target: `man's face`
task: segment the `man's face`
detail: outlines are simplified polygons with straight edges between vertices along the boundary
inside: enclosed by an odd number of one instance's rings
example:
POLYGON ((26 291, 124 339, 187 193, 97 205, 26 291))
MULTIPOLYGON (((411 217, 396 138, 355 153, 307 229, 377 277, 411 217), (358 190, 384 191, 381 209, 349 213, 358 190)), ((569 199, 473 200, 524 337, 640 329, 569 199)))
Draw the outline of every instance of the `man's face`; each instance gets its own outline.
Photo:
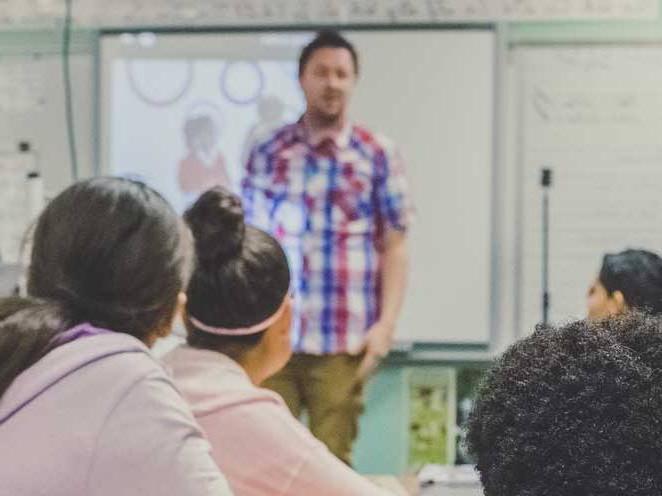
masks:
POLYGON ((306 99, 307 111, 317 118, 330 123, 334 122, 343 117, 349 102, 350 97, 356 81, 355 67, 350 51, 344 48, 323 47, 314 51, 307 62, 299 79, 306 99))

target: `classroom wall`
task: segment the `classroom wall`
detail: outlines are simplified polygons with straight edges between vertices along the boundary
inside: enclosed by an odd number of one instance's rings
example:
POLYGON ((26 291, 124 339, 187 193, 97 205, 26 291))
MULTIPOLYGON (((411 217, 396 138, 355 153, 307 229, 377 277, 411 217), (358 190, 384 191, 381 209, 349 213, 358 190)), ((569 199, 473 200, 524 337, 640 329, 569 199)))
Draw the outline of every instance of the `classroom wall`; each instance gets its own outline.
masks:
MULTIPOLYGON (((42 172, 47 196, 52 196, 69 184, 72 178, 65 120, 65 105, 61 55, 62 35, 59 30, 19 30, 3 31, 0 26, 0 68, 23 66, 26 71, 18 76, 5 74, 5 81, 0 77, 0 87, 5 93, 0 98, 0 152, 15 152, 20 141, 30 141, 35 154, 37 168, 42 172), (9 84, 9 77, 18 81, 18 86, 9 84), (15 100, 25 100, 19 104, 15 100), (3 108, 3 102, 9 111, 3 108), (3 98, 11 101, 2 102, 3 98)), ((79 177, 87 177, 95 173, 96 123, 96 31, 77 31, 72 35, 71 48, 72 91, 74 96, 74 121, 79 169, 79 177)))
MULTIPOLYGON (((394 363, 384 368, 368 387, 366 413, 363 417, 356 449, 356 462, 358 470, 370 473, 401 473, 407 469, 406 454, 406 438, 398 430, 407 425, 407 410, 401 406, 407 399, 405 378, 409 370, 427 367, 431 365, 461 367, 469 365, 472 360, 487 358, 474 350, 459 350, 450 356, 447 352, 434 352, 427 355, 430 360, 423 363, 414 360, 394 363)), ((504 192, 500 220, 500 233, 498 237, 500 305, 500 311, 505 313, 504 325, 493 349, 497 352, 522 333, 516 315, 516 287, 513 271, 521 254, 521 248, 518 244, 518 220, 516 198, 518 172, 516 167, 517 161, 516 109, 518 100, 516 76, 511 58, 506 53, 502 76, 505 87, 502 93, 502 123, 507 130, 503 134, 501 181, 504 192)), ((625 42, 662 43, 662 18, 654 21, 601 21, 511 23, 501 26, 506 45, 548 43, 604 43, 625 42)))
MULTIPOLYGON (((504 46, 500 77, 498 148, 499 165, 497 181, 502 192, 495 244, 497 258, 498 307, 503 323, 489 350, 465 347, 443 348, 419 348, 413 355, 399 354, 367 385, 366 412, 361 421, 361 427, 356 449, 356 466, 361 472, 380 473, 402 473, 406 468, 407 440, 403 428, 407 423, 407 375, 412 370, 425 367, 463 366, 469 363, 488 362, 491 357, 523 332, 518 328, 516 279, 521 249, 519 242, 518 209, 522 207, 516 203, 518 174, 515 166, 517 149, 516 121, 517 87, 511 60, 506 49, 512 44, 564 42, 662 42, 662 19, 642 21, 600 21, 503 23, 498 26, 504 46)), ((97 42, 97 32, 87 30, 75 32, 73 49, 80 74, 88 76, 77 80, 75 89, 78 139, 78 152, 82 176, 93 174, 97 144, 94 132, 96 119, 95 93, 96 89, 95 70, 97 42)), ((37 53, 56 57, 61 45, 60 31, 57 26, 52 29, 23 30, 14 28, 10 31, 0 29, 0 62, 7 56, 27 57, 37 53)), ((41 158, 47 191, 54 193, 66 185, 71 177, 66 148, 63 142, 55 155, 41 158)), ((9 131, 10 123, 0 117, 0 150, 13 146, 19 134, 9 131)), ((45 122, 55 130, 52 139, 61 141, 64 122, 50 114, 45 122)), ((57 93, 61 88, 61 74, 52 72, 53 87, 57 93)))

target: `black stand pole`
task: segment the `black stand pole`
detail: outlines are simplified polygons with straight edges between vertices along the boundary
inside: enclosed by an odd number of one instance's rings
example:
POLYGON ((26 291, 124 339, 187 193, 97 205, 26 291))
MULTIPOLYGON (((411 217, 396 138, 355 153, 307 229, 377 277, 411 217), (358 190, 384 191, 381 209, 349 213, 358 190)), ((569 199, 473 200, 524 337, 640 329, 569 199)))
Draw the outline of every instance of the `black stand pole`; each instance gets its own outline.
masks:
POLYGON ((549 320, 550 297, 549 286, 549 193, 552 183, 552 170, 548 168, 542 168, 541 183, 543 195, 542 212, 542 321, 543 325, 547 325, 549 320))

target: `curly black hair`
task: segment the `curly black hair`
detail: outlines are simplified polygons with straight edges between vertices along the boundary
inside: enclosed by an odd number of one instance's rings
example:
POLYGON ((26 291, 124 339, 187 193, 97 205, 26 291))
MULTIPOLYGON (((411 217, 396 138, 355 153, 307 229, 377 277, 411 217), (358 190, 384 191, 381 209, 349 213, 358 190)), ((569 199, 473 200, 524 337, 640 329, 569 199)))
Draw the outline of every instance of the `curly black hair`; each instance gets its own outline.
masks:
POLYGON ((467 445, 476 461, 486 496, 650 496, 662 494, 662 327, 660 319, 640 313, 632 312, 620 318, 595 322, 579 321, 558 327, 540 327, 531 335, 514 344, 499 358, 483 380, 468 426, 467 445))

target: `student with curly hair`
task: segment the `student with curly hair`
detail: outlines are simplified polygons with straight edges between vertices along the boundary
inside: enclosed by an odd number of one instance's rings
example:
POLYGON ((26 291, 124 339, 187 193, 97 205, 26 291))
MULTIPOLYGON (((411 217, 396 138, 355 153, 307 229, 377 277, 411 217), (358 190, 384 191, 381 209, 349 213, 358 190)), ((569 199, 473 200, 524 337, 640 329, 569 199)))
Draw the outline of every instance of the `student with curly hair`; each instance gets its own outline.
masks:
POLYGON ((514 344, 496 363, 483 381, 469 424, 468 447, 475 457, 486 496, 650 496, 662 494, 662 326, 657 318, 637 312, 630 312, 620 318, 596 321, 578 321, 559 328, 538 328, 534 334, 514 344))

